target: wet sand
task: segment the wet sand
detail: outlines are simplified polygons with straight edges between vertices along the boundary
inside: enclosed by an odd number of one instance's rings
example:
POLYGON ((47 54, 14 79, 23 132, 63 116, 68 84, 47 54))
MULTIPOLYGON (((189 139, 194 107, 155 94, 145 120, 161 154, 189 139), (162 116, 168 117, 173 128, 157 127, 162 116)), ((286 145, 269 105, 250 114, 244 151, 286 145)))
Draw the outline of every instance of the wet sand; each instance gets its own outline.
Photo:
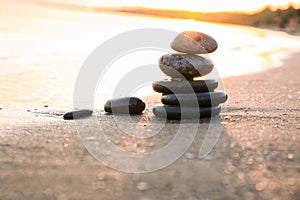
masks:
MULTIPOLYGON (((109 199, 187 199, 191 200, 200 199, 300 199, 300 193, 300 91, 299 68, 300 52, 285 61, 283 67, 277 68, 254 74, 227 78, 223 80, 224 87, 229 97, 228 101, 219 118, 215 118, 223 127, 221 137, 212 152, 204 159, 197 158, 199 146, 203 140, 203 135, 197 135, 194 142, 183 156, 170 166, 154 172, 142 174, 129 174, 108 168, 91 156, 84 147, 77 132, 74 121, 65 121, 60 117, 51 114, 61 114, 65 111, 51 111, 51 106, 42 111, 50 114, 45 115, 38 111, 26 113, 26 118, 2 120, 0 128, 0 199, 109 199)), ((137 140, 133 138, 122 137, 113 124, 113 116, 103 115, 96 111, 95 115, 105 129, 110 131, 110 137, 115 143, 129 151, 141 153, 154 150, 167 143, 174 136, 178 123, 174 121, 168 122, 163 135, 158 135, 149 140, 137 140)), ((146 99, 148 103, 148 109, 142 117, 135 117, 136 123, 127 124, 134 129, 137 125, 146 129, 153 129, 151 122, 153 116, 149 110, 153 104, 159 101, 159 96, 146 99)), ((209 127, 209 120, 200 120, 199 127, 204 130, 209 127)))

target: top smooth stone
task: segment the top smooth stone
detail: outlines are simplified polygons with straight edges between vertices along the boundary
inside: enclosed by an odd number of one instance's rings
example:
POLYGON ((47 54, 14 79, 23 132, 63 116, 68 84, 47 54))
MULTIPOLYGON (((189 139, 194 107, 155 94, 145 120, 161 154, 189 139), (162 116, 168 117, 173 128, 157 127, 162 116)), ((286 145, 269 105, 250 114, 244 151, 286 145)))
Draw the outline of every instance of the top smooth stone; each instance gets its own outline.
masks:
POLYGON ((171 48, 176 51, 191 54, 205 54, 214 52, 218 47, 218 45, 215 39, 208 35, 200 32, 190 31, 185 31, 176 36, 176 37, 171 43, 171 48))

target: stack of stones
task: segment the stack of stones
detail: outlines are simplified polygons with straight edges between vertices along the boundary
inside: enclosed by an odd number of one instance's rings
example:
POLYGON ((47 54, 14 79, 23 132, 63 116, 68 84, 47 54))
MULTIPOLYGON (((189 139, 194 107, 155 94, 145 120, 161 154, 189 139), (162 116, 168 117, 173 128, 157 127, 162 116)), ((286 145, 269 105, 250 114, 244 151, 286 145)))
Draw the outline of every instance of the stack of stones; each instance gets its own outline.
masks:
POLYGON ((161 71, 172 79, 167 80, 153 82, 152 86, 155 92, 162 93, 161 100, 162 104, 156 105, 153 109, 154 114, 158 117, 170 119, 181 119, 204 118, 211 117, 219 114, 221 109, 219 105, 227 100, 227 95, 222 91, 214 91, 218 86, 218 82, 213 79, 200 79, 194 80, 195 77, 201 77, 207 75, 213 70, 214 66, 211 60, 200 54, 206 54, 214 52, 218 46, 217 42, 210 36, 201 32, 185 31, 178 35, 171 43, 171 48, 177 52, 164 55, 159 59, 159 66, 161 71))

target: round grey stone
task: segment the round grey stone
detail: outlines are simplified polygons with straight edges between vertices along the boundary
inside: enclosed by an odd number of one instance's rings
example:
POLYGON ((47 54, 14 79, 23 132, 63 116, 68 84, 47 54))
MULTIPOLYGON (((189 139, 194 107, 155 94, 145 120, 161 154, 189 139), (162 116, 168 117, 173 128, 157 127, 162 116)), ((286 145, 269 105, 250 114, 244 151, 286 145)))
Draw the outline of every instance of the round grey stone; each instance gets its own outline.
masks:
POLYGON ((177 36, 171 43, 171 48, 176 51, 185 53, 194 54, 205 54, 214 52, 218 47, 218 45, 215 39, 208 35, 204 33, 192 31, 185 31, 177 35, 177 36))
POLYGON ((104 106, 104 110, 107 112, 115 114, 138 114, 142 113, 146 106, 144 102, 140 99, 136 97, 123 97, 125 98, 120 98, 108 100, 105 104, 104 106))
POLYGON ((209 74, 213 69, 214 65, 211 60, 201 56, 190 54, 179 54, 173 53, 175 54, 166 54, 162 56, 159 60, 159 66, 162 72, 168 76, 172 77, 173 78, 183 78, 190 79, 196 77, 203 76, 209 74))
POLYGON ((187 106, 187 107, 191 106, 193 107, 198 105, 196 105, 195 104, 195 99, 197 99, 198 104, 201 107, 216 106, 227 101, 227 96, 223 91, 219 91, 217 92, 207 92, 199 93, 179 94, 166 94, 161 97, 161 102, 166 105, 172 105, 179 106, 179 105, 183 106, 187 106))
POLYGON ((201 80, 187 81, 181 80, 183 81, 174 80, 170 80, 156 81, 152 83, 152 86, 153 90, 159 93, 167 94, 178 93, 188 93, 192 92, 192 91, 196 93, 201 92, 211 92, 218 87, 218 83, 216 80, 212 79, 209 79, 205 80, 201 80))
POLYGON ((164 118, 169 119, 185 119, 208 118, 219 114, 221 110, 221 106, 211 107, 181 107, 177 106, 161 105, 157 105, 153 108, 153 112, 156 117, 164 118))

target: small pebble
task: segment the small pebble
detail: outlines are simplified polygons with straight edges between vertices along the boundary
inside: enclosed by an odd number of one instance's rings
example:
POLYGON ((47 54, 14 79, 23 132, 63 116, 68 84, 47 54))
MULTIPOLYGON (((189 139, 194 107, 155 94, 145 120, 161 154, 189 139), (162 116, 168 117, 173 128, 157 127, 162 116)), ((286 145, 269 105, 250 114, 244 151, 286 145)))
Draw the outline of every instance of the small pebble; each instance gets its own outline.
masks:
POLYGON ((137 186, 138 190, 143 191, 148 190, 150 187, 148 183, 146 182, 139 182, 137 186))
POLYGON ((146 145, 149 147, 153 147, 154 145, 155 144, 151 142, 146 145))
POLYGON ((259 183, 258 182, 255 186, 255 188, 257 191, 261 191, 265 189, 268 184, 268 179, 264 178, 262 178, 259 183))
POLYGON ((143 154, 146 152, 146 149, 140 149, 139 152, 143 154))
POLYGON ((97 138, 92 136, 91 137, 87 137, 85 138, 89 141, 96 140, 97 138))
POLYGON ((69 112, 63 115, 63 117, 65 120, 69 120, 78 119, 90 116, 93 112, 92 110, 84 109, 85 110, 81 110, 73 111, 69 112))
POLYGON ((230 118, 230 116, 226 116, 225 115, 224 120, 229 120, 230 118))
POLYGON ((227 163, 225 167, 224 172, 225 174, 229 174, 233 173, 236 169, 236 167, 231 164, 233 163, 227 163))
POLYGON ((206 155, 203 159, 203 160, 208 161, 212 159, 213 158, 209 155, 206 155))
POLYGON ((235 152, 232 154, 232 156, 234 159, 238 159, 240 157, 239 153, 235 152))
POLYGON ((95 181, 97 182, 93 182, 92 186, 94 190, 104 189, 106 186, 105 182, 103 181, 95 181))
POLYGON ((270 190, 275 190, 277 187, 277 183, 274 181, 270 181, 268 187, 270 190))
POLYGON ((98 173, 97 178, 100 180, 105 180, 106 179, 106 175, 103 173, 98 173))
POLYGON ((196 156, 192 153, 186 153, 185 156, 187 159, 192 159, 196 156))
POLYGON ((249 165, 252 165, 253 163, 253 159, 251 158, 250 157, 247 161, 248 166, 249 165))
POLYGON ((292 160, 294 158, 294 154, 288 154, 287 158, 290 160, 292 160))

